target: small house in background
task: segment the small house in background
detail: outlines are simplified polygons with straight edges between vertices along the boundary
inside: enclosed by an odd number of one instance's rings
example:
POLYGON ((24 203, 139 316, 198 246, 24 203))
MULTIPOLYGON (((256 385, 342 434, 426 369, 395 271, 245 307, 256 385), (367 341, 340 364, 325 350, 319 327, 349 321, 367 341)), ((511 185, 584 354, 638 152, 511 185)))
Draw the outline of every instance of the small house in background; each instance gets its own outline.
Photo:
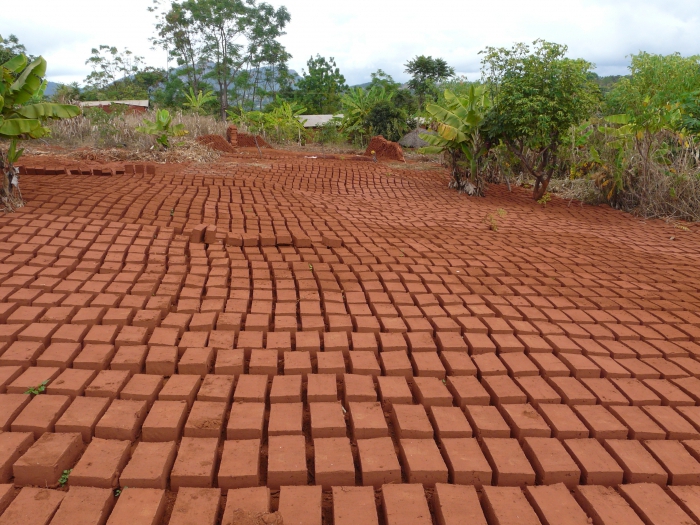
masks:
POLYGON ((334 117, 340 119, 344 118, 342 114, 336 115, 300 115, 297 117, 303 124, 304 128, 316 128, 321 127, 331 121, 334 117))
POLYGON ((79 106, 83 108, 92 107, 102 108, 106 113, 111 113, 116 105, 117 106, 125 108, 127 113, 145 113, 149 107, 149 100, 123 100, 119 101, 84 101, 79 103, 79 106))

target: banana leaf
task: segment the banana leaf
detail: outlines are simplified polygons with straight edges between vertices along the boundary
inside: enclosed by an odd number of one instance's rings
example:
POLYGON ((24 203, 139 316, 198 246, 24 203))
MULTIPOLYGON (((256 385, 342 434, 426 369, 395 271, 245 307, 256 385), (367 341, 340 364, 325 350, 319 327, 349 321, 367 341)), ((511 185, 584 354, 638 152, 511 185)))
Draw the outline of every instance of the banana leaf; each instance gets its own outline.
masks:
POLYGON ((21 107, 15 110, 16 113, 26 118, 31 119, 49 118, 56 119, 72 118, 80 114, 81 110, 78 106, 61 104, 47 103, 39 103, 21 107))

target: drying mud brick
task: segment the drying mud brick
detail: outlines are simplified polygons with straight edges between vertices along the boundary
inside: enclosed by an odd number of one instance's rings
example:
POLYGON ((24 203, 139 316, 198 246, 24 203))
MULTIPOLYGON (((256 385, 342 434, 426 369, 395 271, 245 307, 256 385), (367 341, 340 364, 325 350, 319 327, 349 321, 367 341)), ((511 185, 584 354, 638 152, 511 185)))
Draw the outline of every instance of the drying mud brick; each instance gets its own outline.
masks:
POLYGON ((46 393, 52 395, 65 395, 74 398, 84 395, 86 387, 90 384, 97 374, 98 371, 67 368, 46 388, 46 393))
POLYGON ((480 439, 487 438, 507 438, 511 437, 511 430, 507 423, 501 415, 496 407, 492 406, 483 406, 477 405, 475 406, 468 406, 464 407, 464 411, 476 437, 480 439))
POLYGON ((44 488, 24 487, 15 498, 0 517, 0 524, 5 525, 48 525, 54 515, 64 499, 67 493, 44 488))
POLYGON ((605 448, 623 469, 624 473, 623 481, 626 483, 655 483, 665 487, 668 480, 668 475, 664 469, 644 447, 639 441, 633 440, 606 440, 604 443, 605 448))
POLYGON ((250 487, 257 487, 260 483, 260 441, 256 439, 249 440, 234 440, 225 442, 221 459, 221 464, 218 473, 218 486, 222 489, 230 489, 250 487))
POLYGON ((196 400, 191 409, 184 428, 184 436, 194 438, 219 438, 222 432, 223 423, 227 407, 226 403, 203 401, 196 400))
POLYGON ((177 451, 177 444, 173 442, 140 442, 133 451, 131 459, 120 475, 120 485, 124 487, 132 487, 162 489, 166 489, 177 451))
POLYGON ((413 377, 413 390, 416 400, 425 407, 432 406, 453 406, 453 396, 442 381, 434 377, 413 377))
POLYGON ((433 438, 429 439, 400 439, 399 444, 399 449, 402 463, 409 483, 420 483, 428 487, 432 487, 437 483, 446 483, 448 480, 448 469, 433 438))
POLYGON ((83 486, 113 489, 117 487, 120 473, 128 461, 131 445, 130 441, 108 440, 96 438, 90 442, 82 456, 71 472, 70 479, 71 486, 83 486))
POLYGON ((347 429, 343 409, 339 402, 319 402, 321 403, 311 402, 309 406, 311 425, 311 435, 312 439, 321 438, 346 437, 347 429))
POLYGON ((433 429, 425 409, 422 405, 403 405, 399 404, 392 407, 391 420, 393 428, 397 436, 401 439, 433 439, 433 429))
POLYGON ((563 484, 553 484, 555 485, 533 487, 529 486, 525 488, 525 495, 533 507, 540 519, 543 525, 588 525, 589 521, 586 514, 577 503, 567 487, 563 484))
POLYGON ((273 489, 278 489, 284 485, 307 485, 307 468, 304 436, 298 435, 284 435, 282 436, 270 436, 268 442, 268 459, 267 486, 273 489))
POLYGON ((178 492, 169 522, 170 525, 188 525, 194 523, 205 525, 216 525, 220 508, 221 491, 219 489, 197 488, 181 488, 178 492))
POLYGON ((45 433, 13 465, 14 482, 16 486, 23 486, 32 485, 52 488, 58 486, 58 482, 64 471, 72 468, 83 450, 83 444, 80 434, 75 433, 61 434, 45 433))
POLYGON ((668 474, 668 483, 671 485, 696 485, 700 484, 700 463, 694 458, 693 458, 680 441, 670 440, 654 440, 645 442, 645 445, 651 454, 665 470, 668 474))
POLYGON ((700 498, 700 487, 696 486, 674 486, 669 488, 669 494, 678 505, 696 521, 700 520, 700 498))
POLYGON ((627 438, 637 440, 662 439, 666 439, 666 432, 639 407, 635 406, 612 406, 610 411, 621 423, 627 427, 628 431, 627 438))
POLYGON ((551 434, 551 430, 545 421, 530 404, 516 405, 505 404, 501 406, 501 413, 512 430, 512 436, 520 441, 528 437, 539 437, 548 438, 551 434))
POLYGON ((222 525, 237 525, 242 522, 244 517, 246 518, 253 517, 257 518, 270 513, 271 507, 271 498, 270 489, 266 487, 256 487, 254 488, 234 489, 226 492, 226 505, 222 519, 222 525))
POLYGON ((178 441, 181 436, 187 415, 187 403, 184 401, 165 401, 159 400, 154 402, 142 426, 141 433, 142 440, 146 442, 157 442, 178 441))
POLYGON ((235 440, 256 439, 263 439, 263 428, 265 420, 265 403, 248 403, 236 402, 232 404, 226 429, 226 438, 235 440))
POLYGON ((448 407, 432 406, 429 411, 429 417, 435 431, 435 434, 439 440, 450 438, 468 438, 472 437, 472 429, 462 410, 458 407, 448 407))
POLYGON ((169 378, 159 394, 157 399, 167 401, 186 401, 190 407, 193 403, 197 393, 201 385, 201 378, 197 376, 180 375, 176 375, 169 378))
POLYGON ((13 476, 13 464, 31 447, 34 442, 33 433, 4 432, 0 434, 0 483, 8 483, 13 476))
POLYGON ((281 403, 271 405, 268 426, 268 436, 291 435, 302 435, 303 417, 303 403, 281 403))
POLYGON ((315 475, 315 484, 323 486, 323 490, 329 490, 334 486, 353 486, 355 483, 355 470, 352 452, 349 439, 345 437, 333 438, 319 438, 313 440, 314 453, 315 475))
POLYGON ((392 440, 388 437, 381 437, 372 439, 357 439, 357 445, 362 483, 363 486, 372 486, 376 488, 388 483, 401 483, 401 469, 392 440))
POLYGON ((336 376, 332 374, 313 374, 308 376, 307 383, 307 403, 320 402, 329 402, 336 401, 338 396, 337 391, 337 387, 336 376))
POLYGON ((667 406, 645 406, 641 409, 655 421, 666 433, 666 439, 696 439, 700 436, 695 428, 674 408, 667 406))
POLYGON ((432 521, 428 504, 425 498, 424 489, 422 485, 418 484, 405 484, 401 485, 382 485, 382 501, 385 521, 387 525, 431 525, 432 521))
POLYGON ((448 376, 446 384, 457 405, 463 408, 467 405, 489 405, 490 401, 490 395, 479 382, 476 377, 466 376, 448 376))
POLYGON ((618 488, 620 493, 643 520, 645 523, 649 523, 655 525, 691 525, 695 521, 682 510, 662 488, 655 484, 647 483, 642 484, 635 484, 623 485, 618 488))
POLYGON ((51 525, 98 525, 106 523, 108 517, 115 503, 115 499, 113 491, 109 489, 90 487, 74 486, 71 479, 71 487, 62 502, 58 510, 51 521, 51 525))
POLYGON ((377 400, 377 394, 374 383, 373 378, 369 376, 354 374, 343 374, 344 400, 346 404, 353 402, 372 402, 377 400))
POLYGON ((56 422, 69 406, 71 401, 69 397, 57 395, 53 396, 45 395, 37 395, 29 402, 18 416, 14 420, 11 425, 12 432, 32 432, 35 439, 39 439, 45 432, 53 432, 56 422))
POLYGON ((498 486, 515 486, 534 485, 536 476, 535 472, 515 439, 486 438, 482 440, 484 454, 492 468, 494 472, 493 483, 498 486))
POLYGON ((571 490, 578 485, 581 477, 581 471, 559 440, 554 438, 526 437, 522 444, 524 453, 535 471, 537 485, 551 485, 562 483, 571 490))
POLYGON ((435 487, 435 492, 433 498, 433 503, 435 516, 439 525, 459 525, 463 523, 468 523, 476 525, 487 525, 479 500, 476 490, 470 486, 458 486, 439 483, 435 487))
POLYGON ((121 370, 101 370, 85 390, 85 395, 91 397, 107 397, 112 399, 116 398, 127 383, 131 375, 129 371, 121 370))
POLYGON ((589 437, 589 431, 588 429, 569 406, 556 404, 545 404, 538 406, 538 410, 552 431, 552 436, 560 440, 569 439, 585 438, 589 437))
POLYGON ((170 477, 171 490, 177 491, 181 487, 196 487, 205 488, 213 486, 215 471, 217 464, 217 456, 218 438, 199 438, 183 437, 180 443, 177 456, 170 477))
POLYGON ((388 436, 389 430, 384 415, 381 404, 377 402, 350 402, 349 407, 352 434, 355 439, 367 439, 388 436))
POLYGON ((625 439, 628 434, 628 429, 619 421, 602 405, 584 405, 576 406, 576 404, 573 408, 579 418, 589 430, 590 436, 599 440, 610 439, 625 439))
POLYGON ((591 485, 580 485, 575 488, 574 496, 579 504, 591 519, 594 525, 641 525, 644 523, 624 499, 612 488, 603 486, 591 485))
POLYGON ((529 525, 542 525, 536 513, 527 500, 520 488, 516 487, 484 487, 482 495, 482 504, 487 521, 491 525, 506 525, 510 524, 529 525))
POLYGON ((116 399, 111 402, 109 407, 97 424, 95 428, 95 437, 106 439, 112 439, 133 441, 140 433, 142 424, 147 415, 147 401, 135 401, 116 399))
POLYGON ((281 515, 283 523, 304 525, 321 525, 322 519, 322 490, 320 486, 306 486, 302 487, 290 486, 283 486, 280 490, 278 513, 281 515))
POLYGON ((447 466, 450 483, 462 485, 473 485, 479 488, 484 485, 490 485, 493 477, 492 469, 480 448, 476 439, 470 438, 447 438, 441 440, 441 448, 444 460, 447 466))
POLYGON ((377 380, 381 402, 388 402, 394 404, 411 404, 413 401, 413 396, 407 382, 405 377, 398 377, 378 376, 377 380))
POLYGON ((141 488, 134 488, 130 487, 122 490, 106 525, 155 525, 159 524, 166 510, 166 494, 164 490, 141 488))
POLYGON ((595 484, 609 486, 613 486, 622 483, 624 475, 623 470, 614 459, 603 447, 598 440, 592 439, 572 439, 564 440, 563 444, 582 472, 581 483, 590 485, 595 484))
POLYGON ((246 375, 239 376, 234 392, 233 401, 236 402, 265 402, 267 397, 268 385, 268 378, 264 375, 246 375))
POLYGON ((374 490, 370 487, 337 486, 332 488, 333 510, 333 521, 334 525, 378 525, 378 518, 375 500, 374 490))

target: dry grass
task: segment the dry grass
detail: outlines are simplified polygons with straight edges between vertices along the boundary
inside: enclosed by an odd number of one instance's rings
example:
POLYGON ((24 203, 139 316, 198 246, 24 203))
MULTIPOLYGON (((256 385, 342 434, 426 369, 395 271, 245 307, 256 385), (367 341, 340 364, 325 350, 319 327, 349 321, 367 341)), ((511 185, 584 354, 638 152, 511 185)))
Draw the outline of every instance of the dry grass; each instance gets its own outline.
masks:
MULTIPOLYGON (((46 142, 50 145, 75 148, 85 147, 102 149, 121 148, 137 151, 149 150, 155 146, 155 141, 153 137, 136 131, 137 127, 141 125, 144 119, 153 120, 155 112, 151 110, 142 114, 108 114, 99 109, 87 110, 83 115, 71 119, 54 121, 49 124, 52 134, 46 142)), ((227 124, 218 120, 211 116, 205 116, 189 113, 178 112, 173 114, 173 124, 184 124, 190 138, 195 138, 202 135, 213 134, 225 136, 227 124)))

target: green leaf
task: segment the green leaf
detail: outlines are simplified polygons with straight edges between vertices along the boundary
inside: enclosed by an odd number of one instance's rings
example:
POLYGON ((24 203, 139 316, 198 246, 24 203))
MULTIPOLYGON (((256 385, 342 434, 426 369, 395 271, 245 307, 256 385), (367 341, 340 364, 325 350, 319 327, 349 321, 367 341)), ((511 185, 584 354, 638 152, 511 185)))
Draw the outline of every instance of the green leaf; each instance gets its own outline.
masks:
POLYGON ((15 110, 16 113, 29 119, 39 119, 43 118, 60 119, 71 118, 80 114, 81 110, 78 106, 49 103, 39 103, 21 107, 15 110))

